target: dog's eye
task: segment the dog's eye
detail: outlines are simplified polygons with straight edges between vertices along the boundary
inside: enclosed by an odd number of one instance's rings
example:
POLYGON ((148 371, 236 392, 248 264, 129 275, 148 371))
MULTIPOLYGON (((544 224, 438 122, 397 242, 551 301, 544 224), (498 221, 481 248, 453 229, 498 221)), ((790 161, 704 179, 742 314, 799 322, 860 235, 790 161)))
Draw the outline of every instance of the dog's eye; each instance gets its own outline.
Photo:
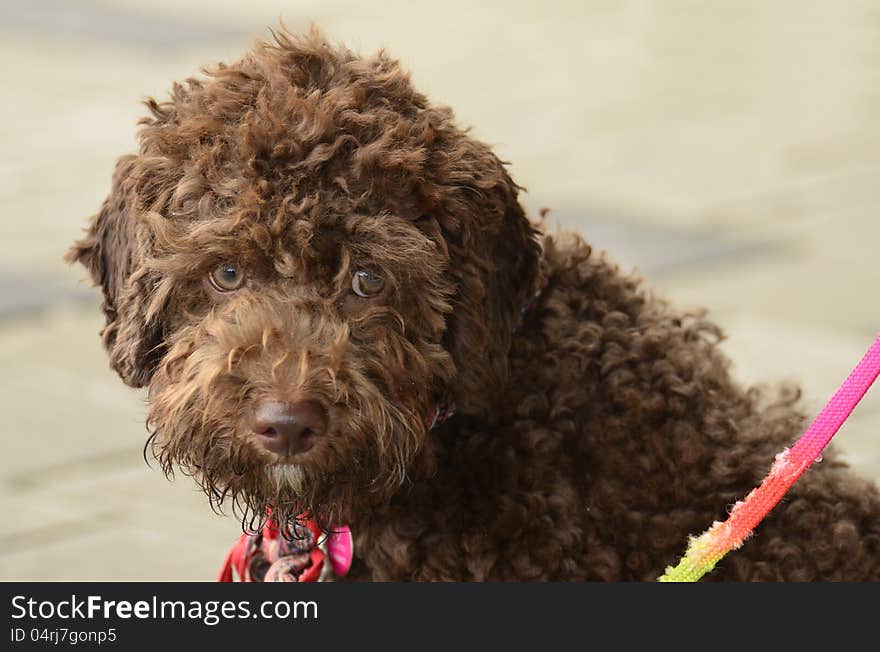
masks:
POLYGON ((209 276, 209 280, 212 286, 217 290, 221 292, 228 292, 236 290, 240 288, 244 281, 244 275, 237 265, 231 264, 223 264, 215 269, 209 276))
POLYGON ((373 297, 380 293, 384 287, 385 283, 384 279, 368 271, 357 271, 352 278, 352 289, 355 294, 363 298, 368 298, 373 297))

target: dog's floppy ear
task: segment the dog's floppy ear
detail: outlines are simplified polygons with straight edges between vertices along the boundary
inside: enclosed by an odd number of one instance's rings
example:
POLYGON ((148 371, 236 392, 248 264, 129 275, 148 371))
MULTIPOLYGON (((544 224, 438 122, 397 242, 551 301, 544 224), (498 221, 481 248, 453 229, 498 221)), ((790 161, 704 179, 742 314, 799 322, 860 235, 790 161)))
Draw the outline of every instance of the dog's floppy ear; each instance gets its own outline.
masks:
POLYGON ((145 226, 137 224, 133 186, 130 179, 135 157, 129 156, 118 160, 114 174, 111 192, 104 202, 98 214, 93 217, 85 238, 75 243, 65 257, 68 262, 80 262, 88 269, 95 284, 102 288, 104 301, 102 306, 107 322, 101 333, 103 343, 109 354, 111 366, 128 385, 142 388, 149 380, 159 355, 158 349, 162 340, 162 328, 158 320, 148 318, 148 304, 151 294, 150 276, 142 266, 147 242, 145 226))
POLYGON ((472 214, 464 219, 463 238, 453 238, 450 244, 452 273, 458 277, 458 292, 447 334, 447 345, 453 357, 458 372, 450 387, 459 412, 486 415, 506 385, 508 374, 508 356, 514 330, 519 323, 522 310, 535 291, 539 273, 540 251, 536 230, 527 218, 517 199, 519 187, 513 182, 502 164, 493 154, 481 157, 483 166, 487 163, 494 169, 481 171, 482 179, 494 179, 494 185, 470 193, 469 210, 472 214))

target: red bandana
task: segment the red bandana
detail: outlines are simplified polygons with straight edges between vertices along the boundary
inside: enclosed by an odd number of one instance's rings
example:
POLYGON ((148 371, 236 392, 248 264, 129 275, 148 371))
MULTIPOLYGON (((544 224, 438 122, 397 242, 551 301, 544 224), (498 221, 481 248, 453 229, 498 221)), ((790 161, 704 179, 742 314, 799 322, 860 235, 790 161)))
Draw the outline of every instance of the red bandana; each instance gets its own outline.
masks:
POLYGON ((253 534, 243 533, 228 554, 218 578, 218 582, 310 582, 323 581, 345 575, 348 571, 353 557, 353 541, 348 527, 335 528, 332 532, 325 535, 314 520, 297 521, 289 526, 288 536, 282 536, 275 521, 271 517, 261 531, 253 534))

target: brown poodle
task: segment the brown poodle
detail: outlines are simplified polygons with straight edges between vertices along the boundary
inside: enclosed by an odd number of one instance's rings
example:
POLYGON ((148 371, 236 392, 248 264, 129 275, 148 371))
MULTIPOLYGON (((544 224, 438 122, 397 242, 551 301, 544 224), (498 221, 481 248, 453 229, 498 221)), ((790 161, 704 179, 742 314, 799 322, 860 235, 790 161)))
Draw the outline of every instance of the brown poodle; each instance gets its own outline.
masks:
MULTIPOLYGON (((153 450, 167 474, 178 467, 198 480, 215 509, 230 503, 248 527, 259 528, 269 509, 281 523, 308 513, 326 528, 348 523, 356 552, 349 579, 363 580, 653 580, 683 553, 688 537, 705 529, 761 480, 779 450, 793 441, 805 425, 792 390, 771 398, 735 385, 719 348, 720 330, 699 315, 676 313, 578 238, 541 235, 517 202, 519 188, 490 149, 456 126, 450 109, 432 105, 388 55, 364 59, 313 34, 300 38, 282 32, 238 61, 174 86, 167 102, 148 101, 138 152, 118 160, 110 195, 68 258, 82 262, 103 290, 106 326, 102 334, 114 370, 132 387, 148 386, 153 450), (449 404, 456 412, 446 420, 435 418, 449 404)), ((855 477, 832 455, 805 476, 744 545, 710 575, 715 580, 880 580, 880 496, 875 486, 855 477)))

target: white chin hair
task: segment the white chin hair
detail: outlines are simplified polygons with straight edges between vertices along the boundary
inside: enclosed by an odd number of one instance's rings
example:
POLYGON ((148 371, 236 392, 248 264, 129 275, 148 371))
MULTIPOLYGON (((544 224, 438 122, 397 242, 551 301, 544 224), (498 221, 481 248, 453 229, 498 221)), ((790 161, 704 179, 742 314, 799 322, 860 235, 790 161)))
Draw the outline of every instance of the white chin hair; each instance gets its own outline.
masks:
POLYGON ((280 491, 284 489, 291 489, 295 492, 299 492, 303 479, 303 472, 301 466, 294 464, 278 464, 267 467, 267 474, 271 482, 274 484, 276 491, 280 491))

